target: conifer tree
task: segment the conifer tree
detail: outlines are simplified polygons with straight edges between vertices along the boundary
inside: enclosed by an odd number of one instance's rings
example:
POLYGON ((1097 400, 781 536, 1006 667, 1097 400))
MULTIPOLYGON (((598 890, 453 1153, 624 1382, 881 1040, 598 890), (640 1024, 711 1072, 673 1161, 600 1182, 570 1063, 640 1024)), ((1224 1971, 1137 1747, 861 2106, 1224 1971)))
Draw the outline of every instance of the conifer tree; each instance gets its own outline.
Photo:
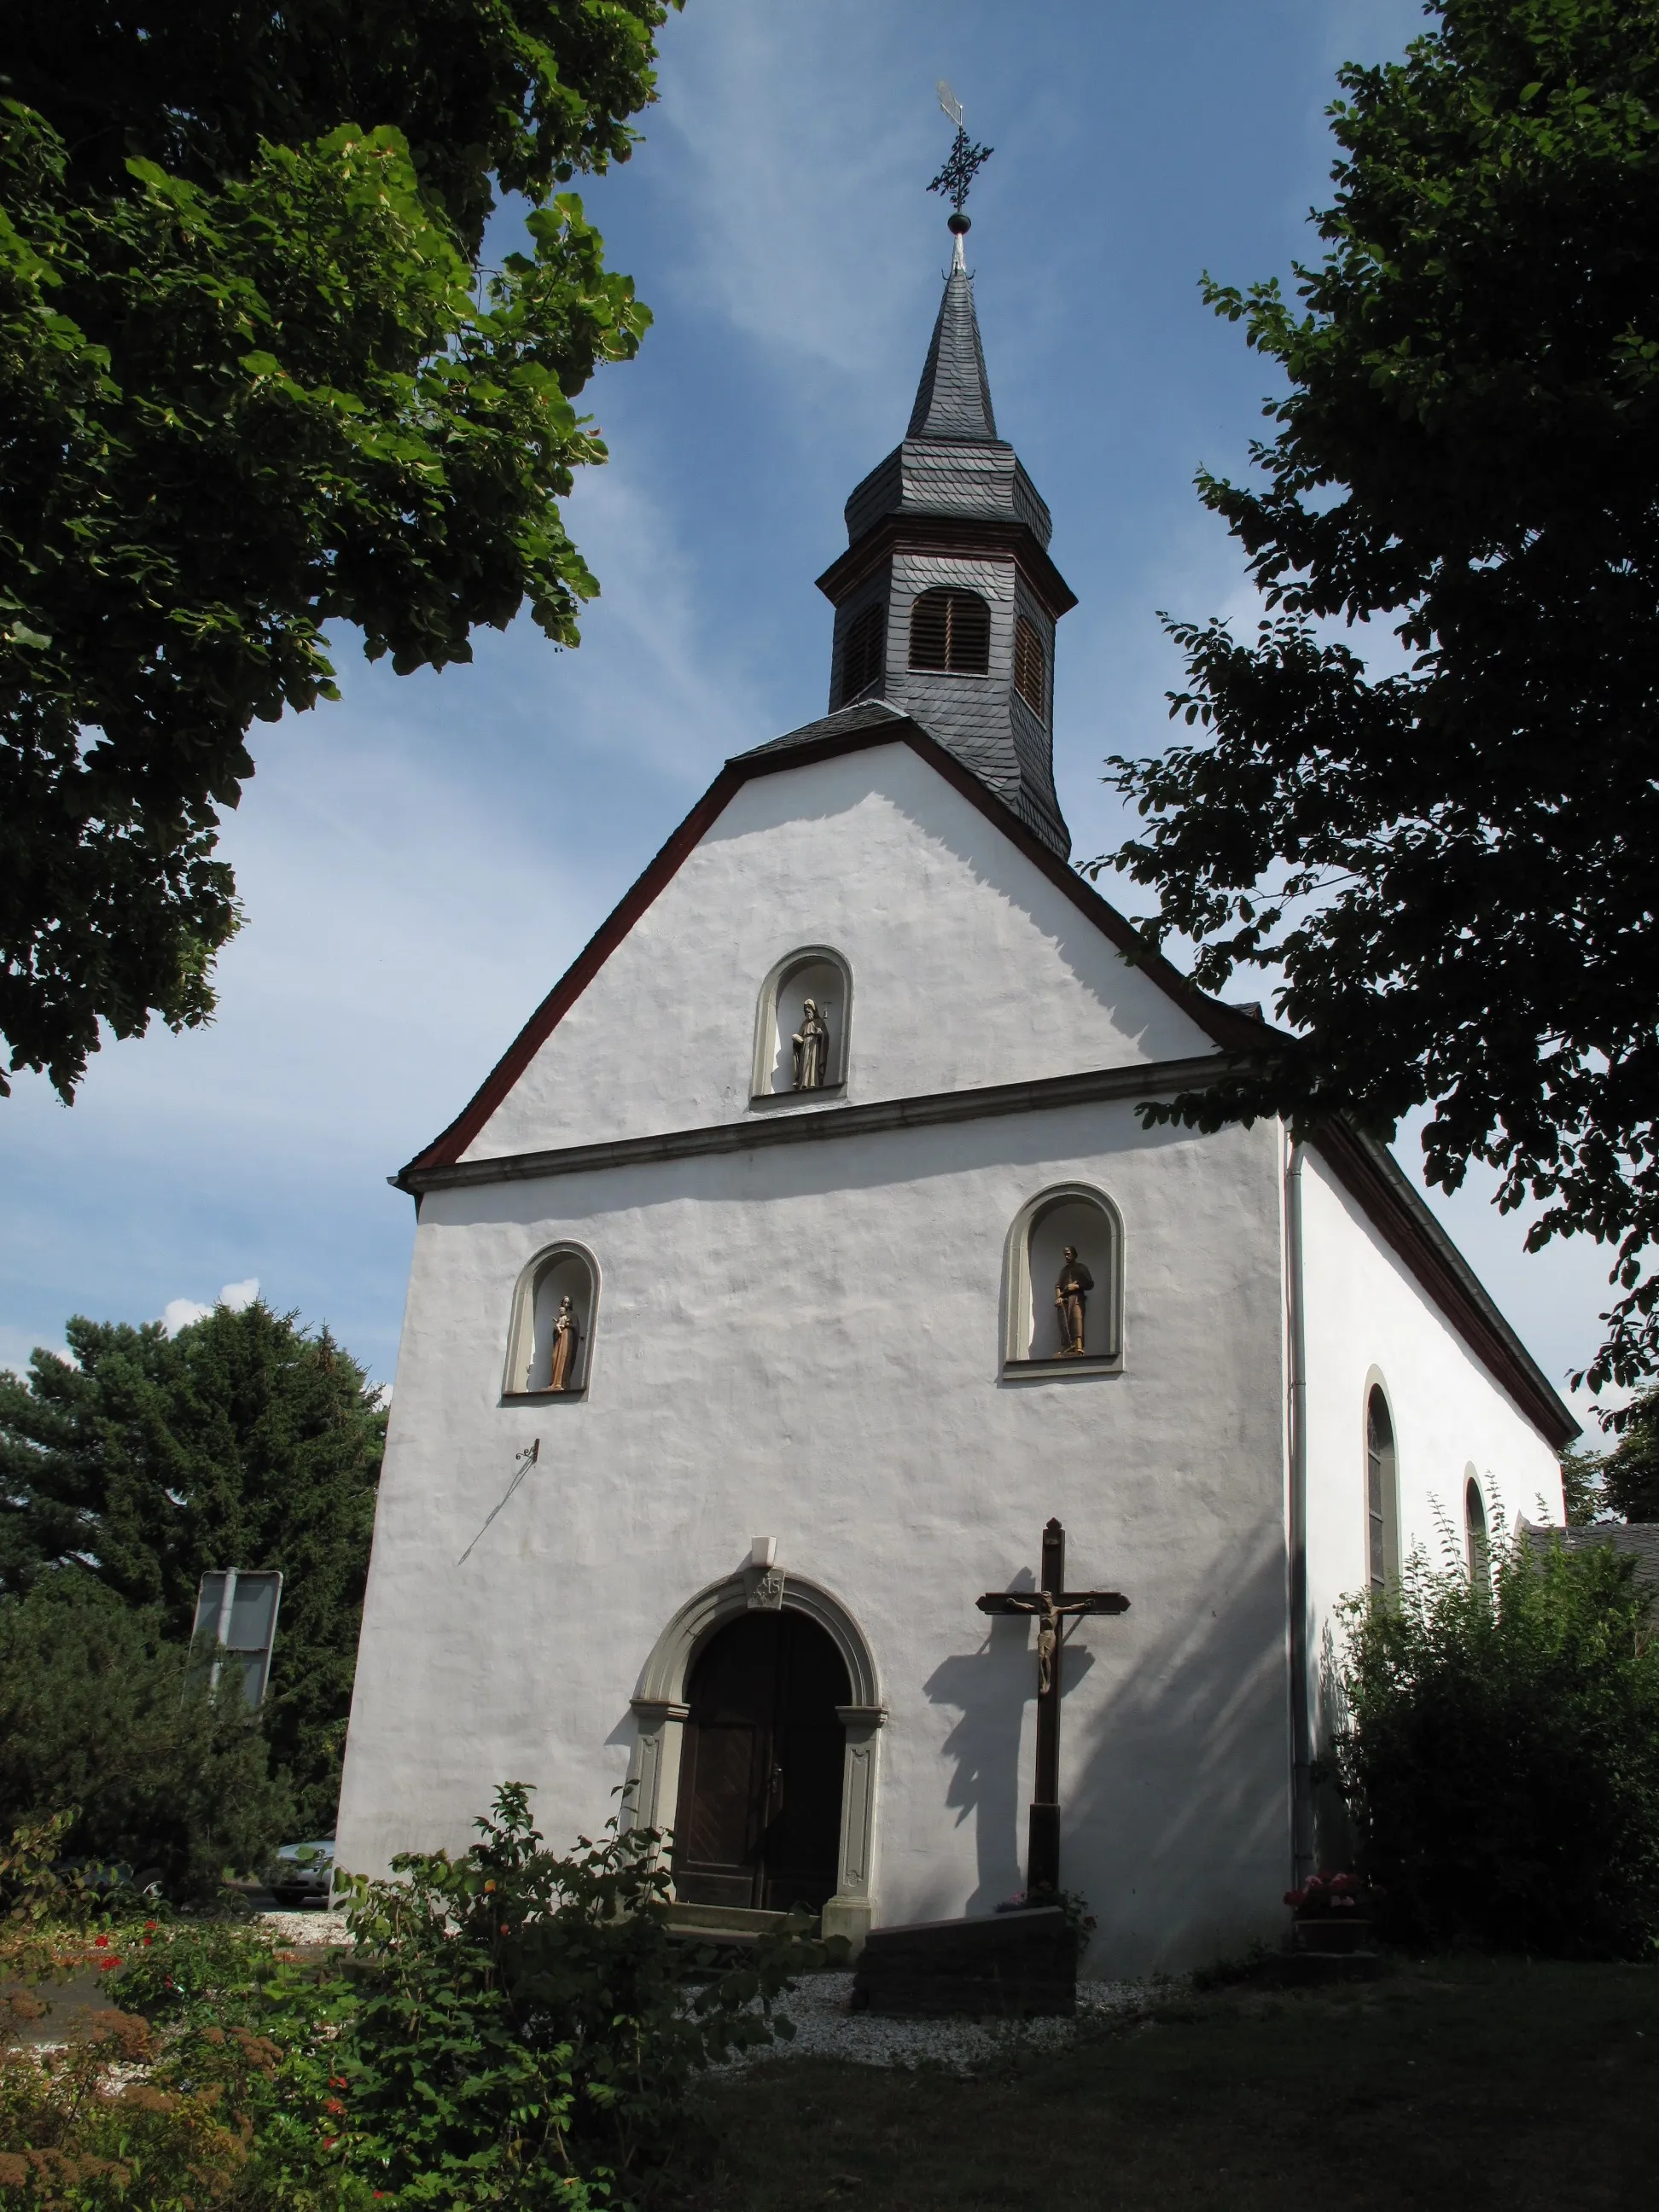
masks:
POLYGON ((27 1380, 0 1374, 0 1592, 18 1595, 69 1563, 81 1564, 131 1607, 155 1607, 167 1638, 188 1641, 200 1574, 218 1568, 279 1570, 285 1577, 276 1651, 264 1718, 274 1768, 288 1771, 303 1826, 324 1833, 332 1827, 386 1418, 362 1370, 325 1330, 315 1336, 258 1302, 238 1312, 222 1306, 169 1339, 161 1328, 71 1319, 66 1333, 73 1362, 37 1350, 27 1380))

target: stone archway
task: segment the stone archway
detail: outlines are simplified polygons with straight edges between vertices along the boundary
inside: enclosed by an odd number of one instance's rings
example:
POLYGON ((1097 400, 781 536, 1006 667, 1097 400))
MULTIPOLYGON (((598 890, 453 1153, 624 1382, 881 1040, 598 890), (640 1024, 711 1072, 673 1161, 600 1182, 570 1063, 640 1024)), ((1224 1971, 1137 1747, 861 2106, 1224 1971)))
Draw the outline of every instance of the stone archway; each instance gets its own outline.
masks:
POLYGON ((664 1630, 646 1663, 632 1705, 638 1732, 629 1770, 626 1818, 629 1825, 670 1829, 678 1801, 689 1680, 696 1658, 718 1629, 754 1610, 792 1610, 805 1615, 829 1636, 846 1668, 851 1700, 836 1709, 845 1732, 841 1823, 834 1891, 822 1909, 823 1932, 848 1937, 856 1948, 871 1926, 878 1737, 886 1717, 872 1653, 854 1618, 833 1594, 796 1575, 751 1566, 703 1589, 683 1606, 664 1630))

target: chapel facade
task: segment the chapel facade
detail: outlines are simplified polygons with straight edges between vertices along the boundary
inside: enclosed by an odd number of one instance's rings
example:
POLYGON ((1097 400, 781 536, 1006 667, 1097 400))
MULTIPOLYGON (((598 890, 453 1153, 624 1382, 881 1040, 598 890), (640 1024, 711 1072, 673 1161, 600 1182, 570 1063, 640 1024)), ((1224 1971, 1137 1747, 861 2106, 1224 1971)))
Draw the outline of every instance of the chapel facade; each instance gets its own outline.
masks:
POLYGON ((1055 626, 1075 602, 1049 555, 1049 513, 996 424, 960 233, 907 435, 847 501, 848 548, 818 580, 835 610, 827 714, 731 760, 452 1125, 395 1178, 419 1210, 341 1798, 339 1863, 376 1873, 401 1849, 461 1848, 501 1781, 533 1784, 538 1822, 556 1846, 620 1816, 665 1832, 680 1908, 715 1929, 802 1905, 855 1942, 871 1925, 984 1913, 1024 1889, 1039 1680, 1054 1680, 1065 1717, 1057 1821, 1063 1880, 1098 1919, 1085 1972, 1177 1970, 1277 1931, 1282 1892, 1321 1852, 1307 1771, 1329 1722, 1327 1633, 1343 1594, 1389 1582, 1449 1516, 1476 1546, 1519 1512, 1562 1520, 1559 1457, 1574 1422, 1387 1151, 1339 1127, 1304 1145, 1271 1122, 1207 1133, 1141 1125, 1136 1105, 1209 1080, 1261 1042, 1260 1020, 1199 994, 1072 870, 1051 756, 1055 626), (1069 1533, 1068 1581, 1127 1596, 1057 1647, 1030 1611, 979 1609, 982 1594, 1033 1595, 1042 1531, 1054 1519, 1069 1533))

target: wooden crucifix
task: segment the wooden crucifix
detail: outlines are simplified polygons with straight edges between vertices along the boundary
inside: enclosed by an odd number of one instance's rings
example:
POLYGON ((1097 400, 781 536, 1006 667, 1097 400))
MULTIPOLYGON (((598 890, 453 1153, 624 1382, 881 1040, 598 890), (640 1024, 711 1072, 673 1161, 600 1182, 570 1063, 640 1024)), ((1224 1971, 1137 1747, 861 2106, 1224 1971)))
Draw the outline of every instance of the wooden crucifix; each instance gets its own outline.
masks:
POLYGON ((1035 1795, 1030 1808, 1027 1895, 1060 1890, 1060 1739, 1062 1650, 1077 1619, 1091 1614, 1118 1614, 1128 1610, 1129 1598, 1116 1592, 1067 1592, 1065 1588, 1065 1531, 1058 1519, 1050 1518, 1042 1534, 1040 1588, 1035 1592, 988 1592, 976 1601, 977 1608, 987 1614, 1036 1616, 1037 1622, 1038 1683, 1035 1795))

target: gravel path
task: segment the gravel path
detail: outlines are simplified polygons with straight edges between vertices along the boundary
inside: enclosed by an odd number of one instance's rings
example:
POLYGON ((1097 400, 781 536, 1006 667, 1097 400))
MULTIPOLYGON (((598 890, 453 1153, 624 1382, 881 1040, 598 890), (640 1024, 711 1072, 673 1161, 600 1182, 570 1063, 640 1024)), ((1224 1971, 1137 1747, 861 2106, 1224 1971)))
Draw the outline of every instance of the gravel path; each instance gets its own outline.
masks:
POLYGON ((350 1943, 343 1910, 337 1911, 279 1909, 258 1913, 257 1922, 283 1942, 303 1948, 333 1946, 346 1947, 350 1943))
POLYGON ((1051 2047, 1068 2042, 1088 2021, 1139 2007, 1149 1996, 1148 1986, 1136 1983, 1080 1982, 1076 2019, 1048 2018, 1026 2021, 916 2020, 892 2018, 851 2010, 852 1973, 820 1973, 805 1978, 778 2007, 796 2026, 794 2039, 760 2047, 736 2063, 793 2056, 830 2057, 878 2068, 907 2068, 927 2063, 967 2073, 1022 2048, 1051 2047))

